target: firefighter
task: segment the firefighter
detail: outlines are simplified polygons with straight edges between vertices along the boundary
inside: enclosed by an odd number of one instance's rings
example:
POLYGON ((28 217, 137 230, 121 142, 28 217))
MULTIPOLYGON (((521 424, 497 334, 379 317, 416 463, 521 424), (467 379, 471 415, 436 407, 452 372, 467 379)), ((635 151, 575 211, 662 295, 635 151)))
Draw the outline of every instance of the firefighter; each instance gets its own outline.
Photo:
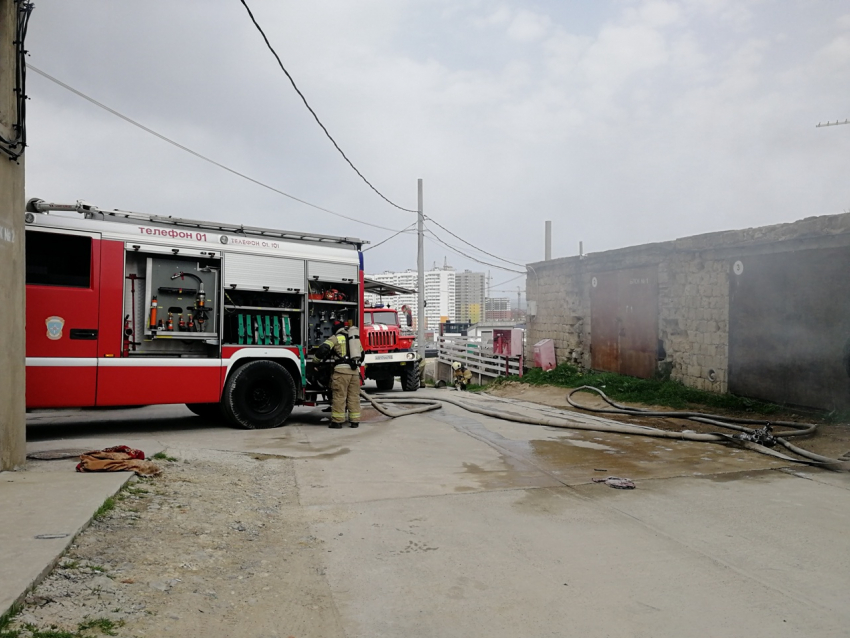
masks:
POLYGON ((318 362, 332 359, 334 365, 331 381, 331 419, 330 428, 341 428, 346 420, 346 408, 351 428, 358 428, 361 416, 359 363, 362 354, 357 327, 347 327, 341 322, 334 321, 334 334, 319 347, 314 360, 318 362))
POLYGON ((465 390, 472 378, 472 373, 462 365, 462 363, 456 361, 451 364, 453 372, 453 384, 457 390, 465 390))

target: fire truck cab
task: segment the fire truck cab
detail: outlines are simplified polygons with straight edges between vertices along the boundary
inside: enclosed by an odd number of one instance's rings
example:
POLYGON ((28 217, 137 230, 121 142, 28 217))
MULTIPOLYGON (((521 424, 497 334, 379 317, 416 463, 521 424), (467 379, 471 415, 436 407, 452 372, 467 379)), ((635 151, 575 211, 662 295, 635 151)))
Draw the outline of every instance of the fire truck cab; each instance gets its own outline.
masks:
MULTIPOLYGON (((403 312, 407 331, 400 321, 398 311, 381 302, 371 305, 367 303, 363 310, 363 318, 361 330, 361 341, 364 353, 364 378, 375 380, 377 388, 382 391, 387 391, 393 388, 396 377, 400 378, 403 391, 416 391, 420 386, 420 364, 422 360, 414 349, 415 336, 409 329, 411 322, 409 312, 403 312)), ((364 290, 381 298, 414 294, 416 292, 401 287, 365 278, 364 290)))
POLYGON ((335 320, 356 326, 362 325, 362 240, 117 211, 102 211, 81 201, 68 206, 30 199, 26 213, 26 388, 28 409, 185 403, 197 415, 224 419, 245 429, 281 426, 296 404, 313 404, 328 391, 311 360, 313 351, 332 333, 335 320))

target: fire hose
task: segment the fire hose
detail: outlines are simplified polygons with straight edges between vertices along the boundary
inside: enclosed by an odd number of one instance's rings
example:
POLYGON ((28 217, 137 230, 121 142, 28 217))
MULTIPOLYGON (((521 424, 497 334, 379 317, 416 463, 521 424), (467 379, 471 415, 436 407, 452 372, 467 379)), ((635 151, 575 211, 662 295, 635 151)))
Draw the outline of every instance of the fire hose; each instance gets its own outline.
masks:
POLYGON ((682 411, 675 412, 665 411, 655 411, 621 405, 614 402, 601 390, 592 386, 581 386, 569 392, 567 399, 568 403, 577 409, 606 414, 619 414, 637 417, 676 418, 712 425, 740 432, 740 434, 732 435, 720 432, 710 434, 721 440, 741 444, 745 447, 780 458, 841 471, 850 471, 850 461, 822 456, 799 447, 789 442, 787 438, 806 436, 816 433, 817 424, 737 418, 696 412, 682 411), (582 406, 573 400, 572 395, 580 391, 589 391, 597 393, 613 409, 582 406), (797 459, 769 450, 778 444, 804 459, 797 459), (789 429, 773 432, 773 426, 783 427, 789 429), (748 428, 743 425, 761 425, 759 429, 748 428))
POLYGON ((470 412, 502 420, 556 428, 591 431, 701 442, 729 443, 789 462, 801 463, 838 471, 850 471, 850 461, 843 459, 834 459, 810 452, 788 442, 787 437, 811 435, 816 431, 818 425, 789 422, 771 422, 748 419, 739 419, 693 412, 656 412, 623 406, 614 403, 600 390, 591 386, 582 386, 568 393, 567 401, 575 408, 592 412, 627 415, 637 417, 684 418, 720 427, 740 431, 739 435, 731 435, 723 432, 701 433, 690 431, 673 431, 632 424, 623 424, 615 422, 591 423, 541 416, 528 416, 475 406, 463 401, 447 397, 428 399, 419 399, 403 396, 391 400, 389 395, 368 395, 361 393, 374 407, 387 416, 394 417, 437 409, 436 402, 452 404, 470 412), (572 394, 585 390, 596 392, 616 409, 591 408, 575 403, 572 399, 572 394), (392 414, 377 407, 382 402, 413 404, 422 404, 421 408, 392 414), (777 443, 802 458, 796 458, 770 449, 777 443), (772 425, 790 428, 779 432, 772 432, 772 425), (760 429, 743 427, 744 423, 751 425, 763 425, 760 429))
POLYGON ((361 398, 373 406, 379 412, 387 417, 394 418, 440 409, 443 406, 436 400, 411 399, 403 398, 390 398, 390 395, 385 395, 378 397, 368 394, 361 390, 360 393, 361 398), (384 404, 401 404, 415 403, 424 404, 419 407, 398 411, 391 411, 384 404))

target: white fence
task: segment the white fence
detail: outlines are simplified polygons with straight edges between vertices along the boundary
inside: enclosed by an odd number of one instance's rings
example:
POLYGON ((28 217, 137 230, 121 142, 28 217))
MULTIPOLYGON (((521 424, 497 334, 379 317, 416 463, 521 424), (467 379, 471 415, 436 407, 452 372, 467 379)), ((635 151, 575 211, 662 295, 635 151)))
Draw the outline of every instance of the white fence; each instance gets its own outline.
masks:
POLYGON ((437 340, 438 352, 438 361, 449 365, 456 361, 460 362, 473 373, 479 375, 479 382, 483 382, 482 375, 491 378, 509 375, 522 375, 522 361, 520 357, 507 357, 500 355, 494 355, 490 344, 482 344, 481 339, 453 336, 438 336, 437 340))

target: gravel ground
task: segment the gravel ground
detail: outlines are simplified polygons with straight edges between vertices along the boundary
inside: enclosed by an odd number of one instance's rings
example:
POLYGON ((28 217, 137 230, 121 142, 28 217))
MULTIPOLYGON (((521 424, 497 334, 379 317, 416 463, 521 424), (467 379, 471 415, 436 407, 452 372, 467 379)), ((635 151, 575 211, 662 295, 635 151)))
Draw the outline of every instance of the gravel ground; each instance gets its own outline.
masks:
POLYGON ((172 449, 167 452, 177 460, 160 462, 164 470, 160 477, 136 481, 115 498, 115 507, 82 532, 58 566, 27 599, 25 607, 5 631, 20 631, 21 638, 64 631, 73 636, 117 635, 131 637, 159 636, 252 637, 330 637, 343 635, 324 574, 324 556, 329 550, 311 534, 307 516, 299 504, 292 459, 226 452, 172 449))

